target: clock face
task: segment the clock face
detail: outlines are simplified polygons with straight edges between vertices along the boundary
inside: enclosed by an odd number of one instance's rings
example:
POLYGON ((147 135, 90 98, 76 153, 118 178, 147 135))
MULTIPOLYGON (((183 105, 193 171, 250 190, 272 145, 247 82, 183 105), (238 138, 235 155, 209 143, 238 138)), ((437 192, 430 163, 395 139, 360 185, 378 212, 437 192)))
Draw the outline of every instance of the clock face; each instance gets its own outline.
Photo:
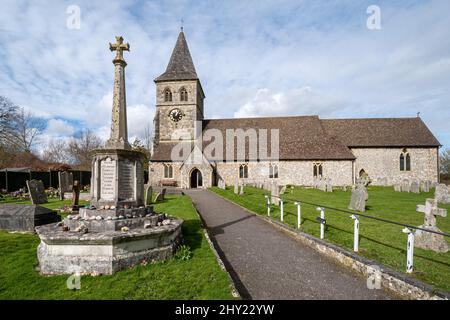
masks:
POLYGON ((181 110, 177 108, 173 109, 169 112, 169 117, 172 121, 177 122, 181 120, 183 116, 183 114, 181 110))

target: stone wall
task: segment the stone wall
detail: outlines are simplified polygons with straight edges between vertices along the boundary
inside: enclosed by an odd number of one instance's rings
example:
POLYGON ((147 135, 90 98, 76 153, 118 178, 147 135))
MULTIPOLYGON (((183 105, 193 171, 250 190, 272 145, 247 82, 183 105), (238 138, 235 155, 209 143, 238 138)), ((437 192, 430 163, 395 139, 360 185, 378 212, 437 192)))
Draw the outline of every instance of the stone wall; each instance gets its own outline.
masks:
POLYGON ((196 79, 189 81, 173 81, 157 83, 156 90, 157 111, 159 114, 158 122, 159 128, 154 128, 158 133, 158 137, 160 141, 171 140, 171 137, 175 130, 185 130, 192 137, 194 137, 194 127, 195 121, 201 121, 203 118, 203 92, 199 83, 196 79), (183 118, 177 122, 170 121, 169 112, 175 108, 179 108, 184 114, 183 118), (184 87, 188 93, 188 101, 180 101, 180 91, 184 87), (164 100, 164 93, 168 87, 172 93, 172 101, 166 102, 164 100))
MULTIPOLYGON (((272 179, 282 185, 290 184, 297 185, 312 186, 314 178, 313 175, 313 169, 314 163, 321 163, 323 167, 323 176, 331 179, 331 183, 337 186, 352 185, 352 161, 281 161, 277 162, 248 162, 248 180, 269 180, 269 164, 278 165, 278 179, 272 179)), ((234 185, 239 179, 239 167, 242 163, 237 162, 233 163, 217 163, 217 174, 223 179, 227 185, 234 185)))
POLYGON ((372 184, 377 185, 379 179, 387 178, 387 184, 392 185, 400 182, 404 179, 415 180, 429 180, 433 182, 438 182, 438 169, 437 165, 438 157, 436 148, 407 148, 406 151, 411 155, 411 171, 400 171, 400 156, 404 148, 353 148, 352 151, 357 159, 355 163, 355 175, 359 177, 359 171, 364 170, 372 180, 372 184))

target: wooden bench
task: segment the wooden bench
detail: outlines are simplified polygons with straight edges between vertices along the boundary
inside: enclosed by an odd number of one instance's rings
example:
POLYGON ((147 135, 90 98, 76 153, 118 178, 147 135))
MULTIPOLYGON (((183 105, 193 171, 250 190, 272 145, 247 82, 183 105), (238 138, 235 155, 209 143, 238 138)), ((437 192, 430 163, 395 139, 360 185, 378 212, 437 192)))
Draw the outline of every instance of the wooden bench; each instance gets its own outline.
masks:
POLYGON ((161 186, 169 186, 176 187, 177 185, 177 181, 175 180, 161 180, 160 182, 161 186))

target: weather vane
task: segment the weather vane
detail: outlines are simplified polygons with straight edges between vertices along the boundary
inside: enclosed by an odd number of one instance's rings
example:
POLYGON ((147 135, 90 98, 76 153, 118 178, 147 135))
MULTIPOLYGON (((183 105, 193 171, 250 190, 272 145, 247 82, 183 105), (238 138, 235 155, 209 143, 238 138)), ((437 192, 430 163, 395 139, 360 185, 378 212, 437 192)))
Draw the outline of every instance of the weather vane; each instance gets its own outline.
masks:
POLYGON ((184 27, 183 28, 184 21, 182 17, 180 23, 181 21, 181 27, 180 28, 182 32, 184 27))

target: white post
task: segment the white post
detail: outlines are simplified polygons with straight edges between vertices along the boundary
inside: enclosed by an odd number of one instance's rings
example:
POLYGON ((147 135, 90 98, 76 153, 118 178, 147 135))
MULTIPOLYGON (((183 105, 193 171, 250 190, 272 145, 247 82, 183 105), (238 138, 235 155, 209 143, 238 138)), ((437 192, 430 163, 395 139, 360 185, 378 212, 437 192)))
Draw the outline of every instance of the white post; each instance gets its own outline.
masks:
POLYGON ((414 232, 408 228, 404 228, 402 231, 407 234, 408 234, 407 247, 407 264, 406 273, 412 273, 413 271, 413 262, 414 242, 414 232))
POLYGON ((297 207, 297 217, 298 215, 297 224, 297 228, 300 229, 301 225, 301 203, 299 202, 295 202, 295 204, 297 207))
POLYGON ((353 216, 349 216, 354 220, 354 252, 358 252, 359 248, 359 220, 358 216, 354 215, 351 215, 353 216))
POLYGON ((324 239, 324 235, 325 221, 325 217, 324 208, 318 207, 317 210, 321 212, 320 215, 321 220, 320 223, 320 239, 324 239))
POLYGON ((266 195, 265 197, 267 201, 266 202, 267 210, 267 214, 270 218, 270 200, 269 196, 266 195))
POLYGON ((278 200, 280 201, 280 216, 281 222, 284 222, 284 203, 282 199, 278 200))

